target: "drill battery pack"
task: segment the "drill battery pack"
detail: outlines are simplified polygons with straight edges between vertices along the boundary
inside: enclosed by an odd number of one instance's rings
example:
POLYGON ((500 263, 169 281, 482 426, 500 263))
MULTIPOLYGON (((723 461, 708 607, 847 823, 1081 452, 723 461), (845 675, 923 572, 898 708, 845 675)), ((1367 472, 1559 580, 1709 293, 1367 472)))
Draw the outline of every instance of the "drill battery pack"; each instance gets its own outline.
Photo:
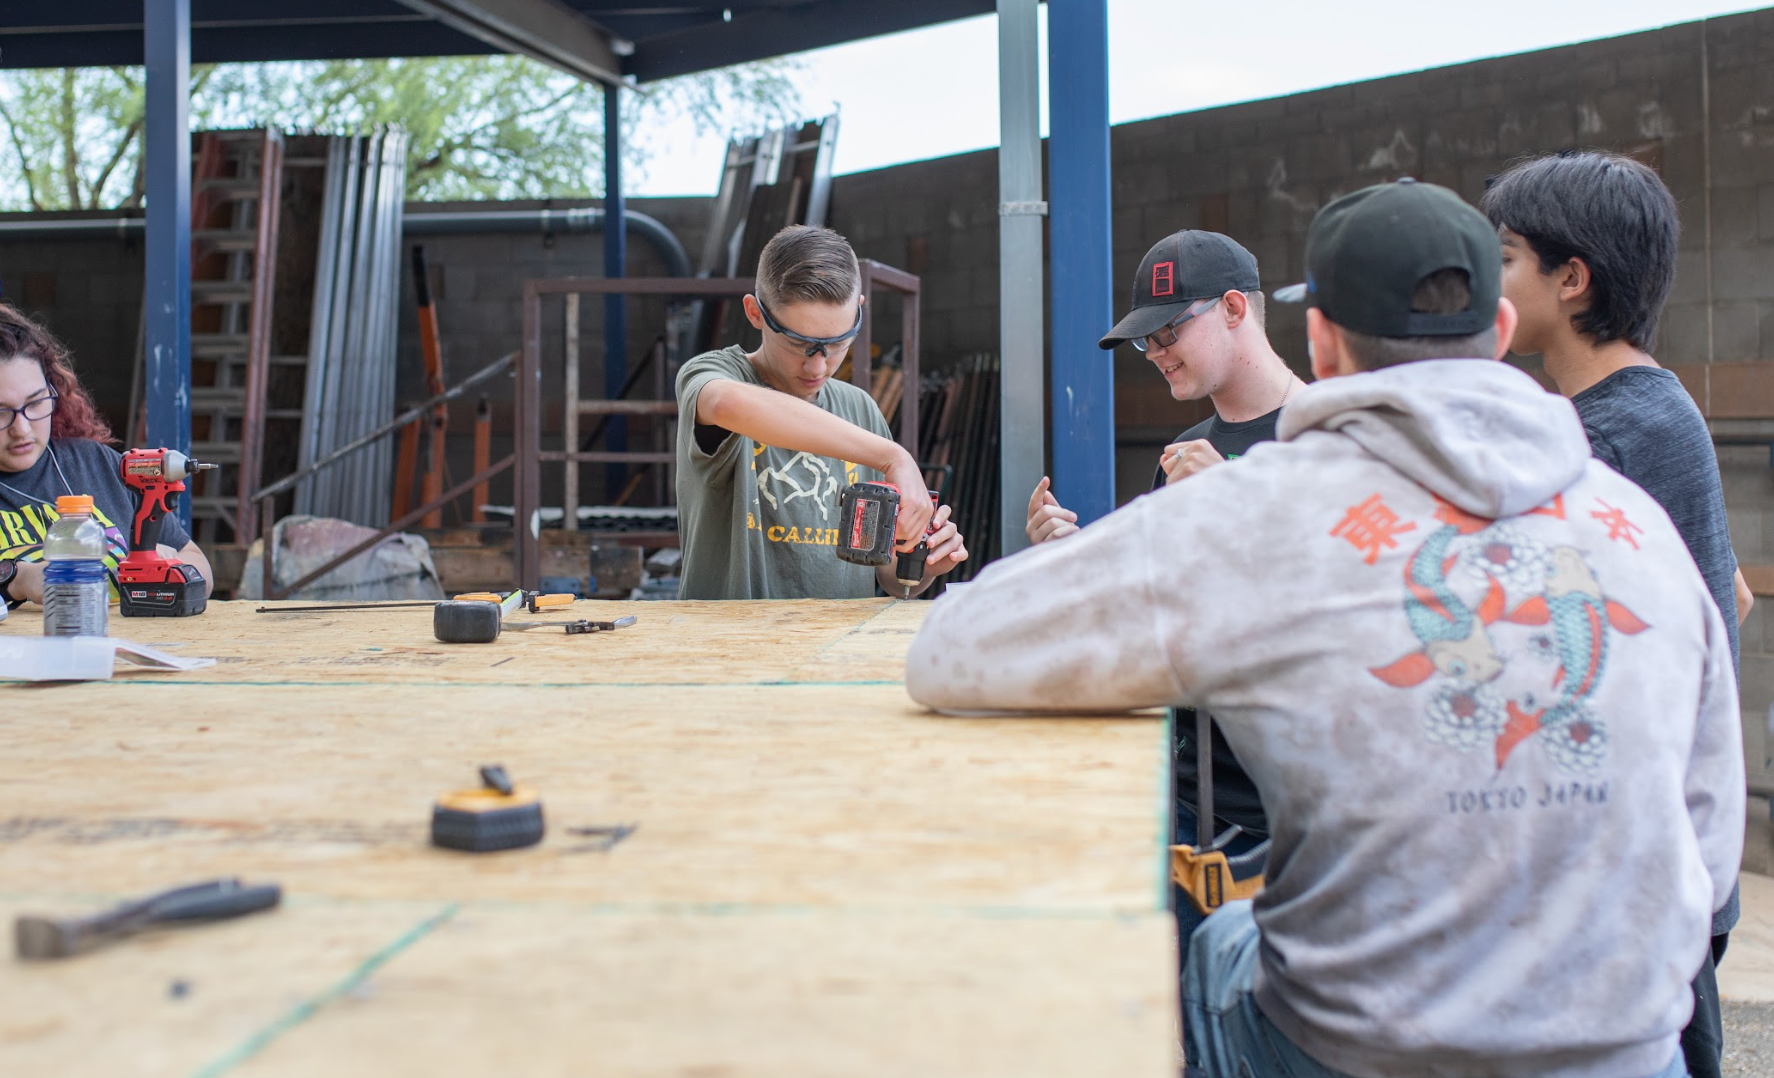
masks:
POLYGON ((878 566, 893 560, 895 533, 900 497, 899 489, 892 484, 871 481, 851 484, 840 492, 838 537, 836 552, 839 558, 850 563, 878 566))
POLYGON ((181 562, 166 566, 166 579, 158 581, 130 581, 118 576, 119 612, 125 617, 181 617, 198 615, 205 611, 207 603, 205 580, 196 567, 181 562))

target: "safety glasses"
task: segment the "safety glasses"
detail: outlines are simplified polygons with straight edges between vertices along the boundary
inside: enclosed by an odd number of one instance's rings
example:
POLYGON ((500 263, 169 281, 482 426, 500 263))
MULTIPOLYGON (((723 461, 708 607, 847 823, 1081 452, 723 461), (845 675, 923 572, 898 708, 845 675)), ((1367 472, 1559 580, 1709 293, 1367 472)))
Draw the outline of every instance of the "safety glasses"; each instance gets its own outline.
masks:
POLYGON ((1143 353, 1151 349, 1167 348, 1176 343, 1179 336, 1179 328, 1187 322, 1210 309, 1220 300, 1218 296, 1201 305, 1192 307, 1177 318, 1146 337, 1133 339, 1129 343, 1138 351, 1143 353))
POLYGON ((849 331, 839 336, 822 338, 804 335, 785 328, 770 312, 759 299, 758 306, 767 327, 776 333, 804 346, 804 354, 809 357, 817 355, 826 355, 828 347, 845 343, 855 338, 860 330, 863 314, 862 304, 859 300, 855 322, 849 331))

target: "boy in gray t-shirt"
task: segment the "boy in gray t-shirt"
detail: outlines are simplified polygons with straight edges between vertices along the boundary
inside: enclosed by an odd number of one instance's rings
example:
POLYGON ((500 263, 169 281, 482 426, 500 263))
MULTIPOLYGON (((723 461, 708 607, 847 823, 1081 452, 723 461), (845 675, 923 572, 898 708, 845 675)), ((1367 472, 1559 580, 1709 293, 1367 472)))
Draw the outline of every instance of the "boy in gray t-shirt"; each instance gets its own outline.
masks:
POLYGON ((918 465, 910 453, 891 439, 886 421, 867 392, 832 378, 860 327, 863 300, 855 255, 844 238, 827 229, 793 225, 774 236, 760 257, 756 294, 743 297, 746 317, 764 338, 755 353, 733 346, 694 357, 678 373, 677 493, 683 554, 681 599, 836 599, 873 597, 877 581, 894 596, 915 596, 968 555, 947 506, 933 509, 918 465), (892 564, 875 571, 836 557, 838 493, 853 481, 882 479, 899 487, 902 498, 896 531, 899 549, 913 547, 933 521, 923 581, 908 591, 894 580, 892 564))
MULTIPOLYGON (((1645 490, 1671 518, 1724 617, 1734 662, 1738 653, 1738 627, 1754 604, 1731 549, 1717 457, 1704 419, 1674 373, 1660 367, 1648 350, 1674 277, 1679 225, 1675 201, 1654 171, 1629 157, 1587 151, 1542 157, 1516 165, 1491 182, 1482 206, 1500 234, 1503 292, 1519 313, 1519 324, 1511 348, 1518 355, 1542 354, 1546 372, 1578 411, 1593 455, 1645 490)), ((1712 919, 1713 946, 1694 983, 1695 1009, 1681 1040, 1686 1065, 1693 1078, 1713 1078, 1721 1073, 1722 1033, 1715 969, 1740 912, 1736 889, 1712 919)), ((1617 542, 1636 545, 1636 525, 1605 508, 1592 513, 1617 542)))

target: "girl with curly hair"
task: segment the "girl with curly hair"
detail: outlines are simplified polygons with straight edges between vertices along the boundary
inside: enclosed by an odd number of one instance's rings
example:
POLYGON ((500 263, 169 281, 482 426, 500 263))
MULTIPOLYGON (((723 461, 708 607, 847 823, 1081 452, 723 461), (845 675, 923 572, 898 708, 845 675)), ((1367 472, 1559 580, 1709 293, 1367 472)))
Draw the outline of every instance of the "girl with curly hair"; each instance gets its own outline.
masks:
MULTIPOLYGON (((43 541, 56 517, 55 500, 61 495, 91 495, 95 518, 107 529, 107 566, 112 572, 129 551, 128 529, 134 512, 134 498, 121 479, 121 454, 107 443, 114 441, 111 431, 76 378, 65 348, 47 331, 10 305, 0 303, 0 596, 10 605, 42 601, 43 541)), ((165 518, 159 545, 199 569, 207 582, 213 579, 210 564, 175 516, 165 518)))

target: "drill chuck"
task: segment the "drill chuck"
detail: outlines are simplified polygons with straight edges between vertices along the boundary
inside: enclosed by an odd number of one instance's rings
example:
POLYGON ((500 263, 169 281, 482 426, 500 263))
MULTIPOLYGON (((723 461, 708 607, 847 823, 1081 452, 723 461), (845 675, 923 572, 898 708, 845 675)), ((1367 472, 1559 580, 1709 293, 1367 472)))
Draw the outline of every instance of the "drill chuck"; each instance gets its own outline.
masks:
POLYGON ((899 554, 896 559, 895 578, 903 587, 914 588, 922 583, 924 570, 929 551, 927 539, 921 539, 913 549, 899 554))
POLYGON ((163 468, 163 478, 170 482, 180 482, 200 472, 219 468, 219 464, 199 462, 177 451, 170 450, 165 453, 163 468))

